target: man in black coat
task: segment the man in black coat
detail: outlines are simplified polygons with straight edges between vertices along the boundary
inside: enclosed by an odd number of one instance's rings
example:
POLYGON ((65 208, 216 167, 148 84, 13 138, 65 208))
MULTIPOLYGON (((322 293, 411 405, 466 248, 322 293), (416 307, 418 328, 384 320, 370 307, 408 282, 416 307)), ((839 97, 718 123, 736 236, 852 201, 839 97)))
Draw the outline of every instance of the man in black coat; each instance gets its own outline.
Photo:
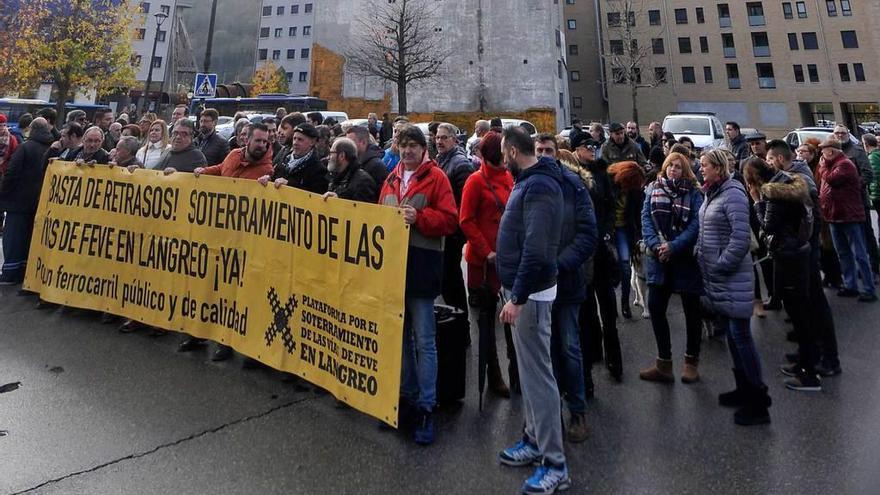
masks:
POLYGON ((0 210, 5 211, 6 218, 3 230, 3 263, 0 275, 0 285, 13 285, 21 283, 24 279, 32 231, 44 174, 44 157, 53 141, 50 125, 44 118, 36 118, 31 122, 28 140, 17 148, 10 159, 7 171, 0 185, 0 210))
POLYGON ((319 131, 313 125, 305 123, 299 125, 294 129, 291 147, 292 151, 287 160, 276 164, 272 176, 264 176, 257 180, 265 187, 271 179, 277 188, 285 185, 319 194, 325 194, 328 186, 327 169, 321 162, 315 149, 319 131))
POLYGON ((370 132, 366 127, 360 126, 353 126, 347 132, 346 137, 352 141, 357 147, 359 167, 369 174, 373 178, 379 190, 389 173, 387 168, 383 163, 382 159, 384 155, 384 151, 370 141, 370 132))
POLYGON ((355 201, 373 203, 377 202, 379 189, 373 179, 367 172, 357 166, 358 155, 355 143, 347 138, 339 138, 334 141, 329 153, 328 160, 329 180, 328 192, 323 195, 324 199, 335 197, 355 201))
POLYGON ((199 117, 199 135, 195 140, 195 145, 204 155, 207 161, 207 166, 212 166, 221 163, 229 153, 229 143, 217 134, 215 130, 219 116, 217 110, 209 108, 204 110, 199 117))
POLYGON ((110 160, 108 152, 102 148, 106 136, 98 126, 93 126, 84 131, 82 142, 82 147, 77 151, 68 157, 69 160, 100 164, 108 164, 110 160))

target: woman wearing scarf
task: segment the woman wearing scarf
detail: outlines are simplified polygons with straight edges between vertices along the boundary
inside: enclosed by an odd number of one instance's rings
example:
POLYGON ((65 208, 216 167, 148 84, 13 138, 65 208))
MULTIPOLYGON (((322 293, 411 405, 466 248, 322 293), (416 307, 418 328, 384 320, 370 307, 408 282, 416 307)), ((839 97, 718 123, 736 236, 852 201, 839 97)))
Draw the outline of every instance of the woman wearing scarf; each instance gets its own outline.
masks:
POLYGON ((658 349, 658 356, 654 365, 640 372, 640 379, 657 382, 674 382, 670 329, 666 313, 671 296, 675 293, 680 294, 686 322, 687 342, 681 379, 682 383, 693 383, 699 380, 698 367, 702 327, 700 297, 702 290, 701 274, 693 252, 699 230, 697 214, 703 201, 690 165, 690 159, 682 154, 673 152, 666 158, 656 181, 648 186, 642 213, 642 231, 644 250, 645 271, 648 287, 648 307, 652 316, 652 325, 658 349))

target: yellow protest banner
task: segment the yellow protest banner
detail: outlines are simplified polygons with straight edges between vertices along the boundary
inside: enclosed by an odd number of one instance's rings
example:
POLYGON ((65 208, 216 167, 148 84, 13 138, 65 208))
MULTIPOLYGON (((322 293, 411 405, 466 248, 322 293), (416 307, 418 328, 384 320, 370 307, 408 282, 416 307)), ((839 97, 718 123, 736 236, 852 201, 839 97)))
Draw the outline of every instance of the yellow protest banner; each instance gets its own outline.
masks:
POLYGON ((76 165, 68 162, 53 162, 44 181, 31 244, 25 286, 47 301, 121 315, 147 324, 221 342, 272 367, 301 376, 354 407, 395 426, 397 422, 408 230, 398 209, 334 199, 324 201, 320 196, 289 188, 264 187, 251 180, 202 176, 180 173, 164 176, 158 171, 76 165))

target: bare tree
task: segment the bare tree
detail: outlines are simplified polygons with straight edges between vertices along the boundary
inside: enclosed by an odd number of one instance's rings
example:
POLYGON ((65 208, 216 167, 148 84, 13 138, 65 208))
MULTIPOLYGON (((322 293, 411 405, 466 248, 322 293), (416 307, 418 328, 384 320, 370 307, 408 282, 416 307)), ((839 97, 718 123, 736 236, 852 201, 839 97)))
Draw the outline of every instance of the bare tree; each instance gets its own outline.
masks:
POLYGON ((396 85, 398 100, 398 113, 407 114, 407 89, 410 83, 432 79, 437 76, 442 65, 451 54, 451 50, 444 44, 437 18, 442 4, 432 0, 367 0, 357 22, 357 30, 350 45, 345 54, 349 69, 358 75, 379 77, 396 85))
MULTIPOLYGON (((637 98, 639 89, 655 87, 666 82, 666 65, 659 66, 656 71, 650 63, 653 52, 652 39, 663 37, 659 27, 656 33, 651 32, 647 17, 647 9, 644 0, 619 0, 614 2, 608 2, 607 18, 608 30, 607 34, 608 46, 602 45, 602 57, 611 71, 611 83, 629 86, 630 91, 633 121, 638 122, 637 98)), ((606 73, 606 86, 608 83, 608 78, 606 73)))

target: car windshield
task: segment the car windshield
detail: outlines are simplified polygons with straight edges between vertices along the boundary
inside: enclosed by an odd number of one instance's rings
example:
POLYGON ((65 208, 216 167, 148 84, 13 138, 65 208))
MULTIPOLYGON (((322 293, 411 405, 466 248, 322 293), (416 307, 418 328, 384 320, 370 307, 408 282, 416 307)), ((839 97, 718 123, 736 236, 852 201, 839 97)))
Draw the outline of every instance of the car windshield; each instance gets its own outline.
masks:
POLYGON ((808 139, 813 138, 823 141, 827 138, 832 134, 829 128, 829 132, 815 131, 802 131, 798 133, 800 141, 804 142, 808 139))
POLYGON ((666 121, 664 131, 673 133, 674 134, 691 134, 704 135, 711 134, 709 120, 702 118, 674 118, 666 121))

